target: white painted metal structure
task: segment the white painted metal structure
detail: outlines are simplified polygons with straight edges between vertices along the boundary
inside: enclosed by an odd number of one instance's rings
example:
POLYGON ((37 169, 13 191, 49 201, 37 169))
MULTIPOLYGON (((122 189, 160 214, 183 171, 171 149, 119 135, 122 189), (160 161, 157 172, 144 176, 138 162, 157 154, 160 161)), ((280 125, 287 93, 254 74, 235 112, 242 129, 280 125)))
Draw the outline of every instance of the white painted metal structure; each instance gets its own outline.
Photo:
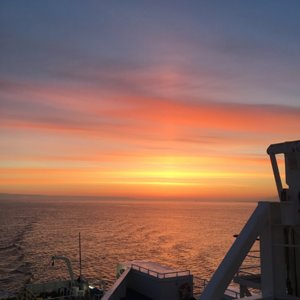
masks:
POLYGON ((200 297, 200 300, 221 300, 227 286, 228 286, 256 239, 260 236, 261 278, 261 295, 248 297, 243 299, 300 299, 300 141, 295 141, 271 145, 267 150, 270 157, 280 202, 260 202, 252 215, 230 249, 200 297), (283 154, 285 161, 285 177, 288 188, 283 188, 282 182, 276 157, 277 154, 283 154))
POLYGON ((71 287, 72 286, 76 285, 75 284, 74 278, 74 274, 71 263, 68 257, 55 255, 56 256, 52 256, 52 265, 54 265, 54 261, 56 260, 60 260, 64 261, 67 267, 70 278, 71 287))
POLYGON ((193 292, 193 276, 189 270, 180 271, 176 271, 160 264, 146 261, 134 261, 134 263, 119 264, 118 270, 118 278, 110 290, 107 291, 101 300, 121 300, 126 299, 168 300, 174 300, 191 299, 193 292), (134 290, 134 295, 130 295, 130 291, 132 293, 134 290))

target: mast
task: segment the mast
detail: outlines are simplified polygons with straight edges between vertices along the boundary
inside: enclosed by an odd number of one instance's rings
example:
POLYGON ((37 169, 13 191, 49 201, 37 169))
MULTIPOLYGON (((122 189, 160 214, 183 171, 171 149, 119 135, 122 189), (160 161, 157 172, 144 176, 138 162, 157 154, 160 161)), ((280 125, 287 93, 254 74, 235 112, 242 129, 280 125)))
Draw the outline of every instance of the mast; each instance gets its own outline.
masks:
POLYGON ((81 251, 81 235, 79 231, 79 263, 80 275, 80 279, 82 275, 82 266, 81 251))

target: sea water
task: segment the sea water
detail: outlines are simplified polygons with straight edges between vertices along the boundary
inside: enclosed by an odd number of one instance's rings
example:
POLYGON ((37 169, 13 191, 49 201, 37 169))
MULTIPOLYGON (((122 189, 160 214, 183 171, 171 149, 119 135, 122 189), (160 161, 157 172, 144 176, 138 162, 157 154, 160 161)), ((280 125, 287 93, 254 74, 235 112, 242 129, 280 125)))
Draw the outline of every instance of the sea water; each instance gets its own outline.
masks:
POLYGON ((175 201, 99 200, 95 201, 87 200, 76 201, 66 200, 33 200, 29 198, 21 201, 12 199, 0 201, 0 290, 14 292, 20 290, 25 283, 32 282, 41 282, 57 279, 68 279, 69 275, 66 267, 62 261, 57 261, 53 267, 50 260, 53 255, 65 255, 71 260, 75 274, 79 275, 79 255, 78 236, 81 232, 82 258, 82 272, 84 276, 92 281, 102 279, 110 285, 114 282, 117 263, 138 260, 154 261, 174 268, 178 270, 190 270, 196 276, 209 279, 219 264, 234 240, 233 234, 238 234, 257 204, 246 202, 204 202, 183 200, 175 201))

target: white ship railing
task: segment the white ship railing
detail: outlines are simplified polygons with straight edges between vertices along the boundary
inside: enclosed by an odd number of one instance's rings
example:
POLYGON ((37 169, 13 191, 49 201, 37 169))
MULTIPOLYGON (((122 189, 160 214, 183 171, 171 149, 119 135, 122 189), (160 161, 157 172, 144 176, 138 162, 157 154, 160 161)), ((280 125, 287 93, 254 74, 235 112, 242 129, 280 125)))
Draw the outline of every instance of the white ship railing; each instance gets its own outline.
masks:
POLYGON ((208 284, 208 280, 204 278, 201 278, 197 276, 194 276, 193 279, 193 291, 194 297, 199 298, 197 297, 201 297, 200 296, 207 285, 208 284))
POLYGON ((172 278, 177 277, 188 276, 191 274, 190 270, 178 271, 166 272, 162 273, 143 267, 142 267, 136 264, 131 264, 131 268, 154 277, 162 279, 167 278, 172 278))
MULTIPOLYGON (((206 287, 207 286, 209 281, 207 279, 194 276, 193 287, 193 295, 197 300, 203 292, 206 287)), ((234 289, 234 287, 228 287, 225 291, 224 295, 222 299, 239 299, 240 297, 240 292, 234 289)))

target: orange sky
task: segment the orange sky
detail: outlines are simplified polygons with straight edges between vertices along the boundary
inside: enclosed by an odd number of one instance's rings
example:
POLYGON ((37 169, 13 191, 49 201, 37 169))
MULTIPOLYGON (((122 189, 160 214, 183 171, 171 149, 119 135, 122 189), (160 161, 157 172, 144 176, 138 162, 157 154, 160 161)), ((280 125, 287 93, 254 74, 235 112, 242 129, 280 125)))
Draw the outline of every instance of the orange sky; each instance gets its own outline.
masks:
MULTIPOLYGON (((16 89, 6 93, 18 98, 30 99, 36 110, 51 98, 51 107, 58 105, 69 110, 69 115, 62 117, 56 112, 45 111, 42 117, 34 111, 15 108, 7 111, 1 121, 1 130, 3 138, 1 142, 1 192, 10 193, 26 193, 76 195, 91 195, 125 197, 181 197, 207 199, 234 199, 268 197, 276 195, 270 166, 265 150, 270 143, 296 138, 299 131, 299 109, 292 109, 281 106, 211 103, 186 103, 170 99, 142 98, 119 95, 115 93, 116 100, 108 103, 94 100, 101 99, 101 92, 86 93, 86 99, 71 88, 56 91, 44 86, 34 88, 25 86, 20 90, 16 89), (69 98, 75 106, 70 105, 69 98)), ((19 100, 19 106, 28 104, 28 100, 19 100)))
POLYGON ((143 4, 116 9, 111 17, 112 4, 85 8, 89 13, 79 21, 74 7, 57 11, 54 3, 47 11, 37 4, 32 4, 30 17, 19 8, 2 5, 7 40, 2 50, 3 66, 0 70, 0 193, 67 195, 89 195, 107 197, 223 199, 262 199, 276 196, 270 164, 265 151, 269 144, 300 139, 299 39, 289 21, 299 22, 292 10, 282 28, 286 34, 273 31, 278 26, 277 9, 261 5, 260 9, 255 9, 255 19, 245 17, 251 10, 236 4, 224 14, 212 5, 191 8, 187 3, 183 11, 176 6, 173 11, 165 4, 158 10, 152 6, 145 17, 143 4), (210 13, 197 17, 203 9, 210 13), (238 11, 238 18, 231 14, 238 11), (55 16, 55 24, 49 21, 55 16))

